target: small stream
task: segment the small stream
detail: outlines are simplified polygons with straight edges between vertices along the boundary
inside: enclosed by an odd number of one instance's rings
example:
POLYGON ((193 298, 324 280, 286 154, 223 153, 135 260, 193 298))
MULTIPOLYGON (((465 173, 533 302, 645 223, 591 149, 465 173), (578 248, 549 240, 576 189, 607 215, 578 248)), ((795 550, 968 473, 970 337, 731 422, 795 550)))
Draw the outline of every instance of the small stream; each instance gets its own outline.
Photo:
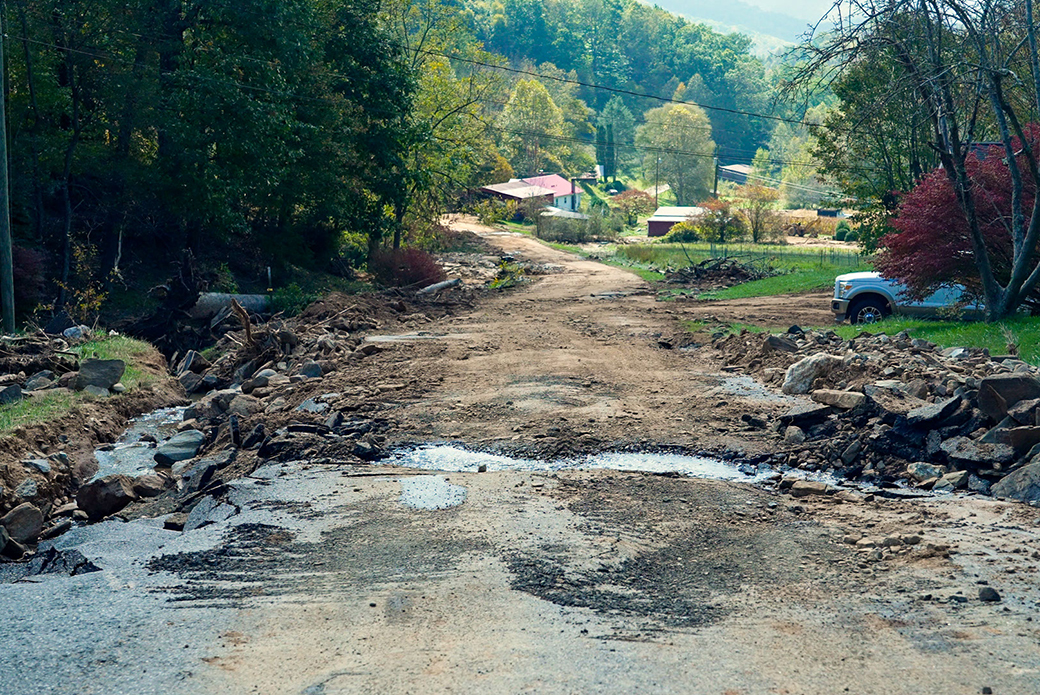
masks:
POLYGON ((184 407, 170 407, 153 411, 132 420, 128 428, 113 445, 104 447, 95 451, 95 456, 100 468, 91 480, 96 480, 114 474, 120 474, 136 477, 153 473, 155 464, 155 443, 141 440, 150 436, 160 443, 176 433, 176 426, 182 420, 184 407))

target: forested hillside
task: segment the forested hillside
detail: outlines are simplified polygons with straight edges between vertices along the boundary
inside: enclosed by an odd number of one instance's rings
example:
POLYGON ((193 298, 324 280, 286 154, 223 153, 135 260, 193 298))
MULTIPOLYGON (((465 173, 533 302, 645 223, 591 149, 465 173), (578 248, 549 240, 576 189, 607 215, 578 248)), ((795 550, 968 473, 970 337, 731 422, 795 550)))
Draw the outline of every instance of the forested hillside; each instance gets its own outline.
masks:
POLYGON ((24 315, 40 305, 91 313, 115 292, 143 290, 142 282, 166 278, 172 261, 188 248, 225 288, 249 281, 262 289, 266 266, 283 285, 300 269, 348 276, 384 246, 436 244, 436 220, 472 187, 544 170, 575 176, 596 165, 596 136, 610 137, 610 171, 657 170, 691 204, 708 190, 712 158, 748 162, 774 133, 771 111, 772 80, 743 35, 726 35, 633 0, 143 0, 70 3, 59 0, 16 0, 5 5, 10 164, 19 310, 24 315))
POLYGON ((547 63, 572 75, 579 84, 574 94, 598 113, 619 89, 626 106, 637 116, 662 104, 655 97, 669 99, 677 94, 684 100, 718 108, 707 110, 715 139, 726 157, 750 159, 770 135, 770 122, 731 111, 762 112, 769 110, 770 87, 762 63, 750 55, 750 39, 741 35, 723 35, 657 8, 631 0, 465 0, 476 35, 489 50, 505 57, 513 63, 540 66, 547 63))

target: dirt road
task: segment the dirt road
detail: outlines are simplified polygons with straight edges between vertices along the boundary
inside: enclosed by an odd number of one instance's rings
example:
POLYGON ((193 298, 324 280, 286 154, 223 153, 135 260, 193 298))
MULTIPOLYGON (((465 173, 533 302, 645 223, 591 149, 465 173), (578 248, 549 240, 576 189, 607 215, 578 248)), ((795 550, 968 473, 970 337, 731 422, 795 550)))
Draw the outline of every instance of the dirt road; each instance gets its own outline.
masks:
MULTIPOLYGON (((183 535, 147 521, 99 524, 84 531, 84 552, 107 571, 0 592, 0 628, 17 647, 0 651, 1 692, 446 693, 702 693, 711 695, 877 693, 1034 693, 1040 691, 1039 514, 1033 507, 958 497, 894 500, 854 493, 798 499, 752 484, 611 470, 500 470, 508 461, 466 458, 463 473, 296 463, 266 465, 236 485, 228 498, 238 512, 225 521, 183 535), (69 657, 77 637, 90 641, 90 658, 69 657), (1001 602, 980 601, 981 585, 997 589, 1001 602), (56 607, 75 602, 77 618, 56 607), (492 472, 474 472, 483 460, 492 472)), ((721 371, 707 348, 684 347, 678 321, 705 308, 656 303, 635 275, 545 248, 524 236, 487 235, 503 251, 560 268, 523 288, 488 299, 471 313, 425 324, 407 338, 376 337, 387 350, 377 356, 404 381, 422 381, 422 395, 404 398, 392 407, 399 442, 451 440, 526 456, 669 444, 696 451, 769 452, 778 445, 772 433, 746 428, 740 416, 786 407, 780 397, 721 371)))

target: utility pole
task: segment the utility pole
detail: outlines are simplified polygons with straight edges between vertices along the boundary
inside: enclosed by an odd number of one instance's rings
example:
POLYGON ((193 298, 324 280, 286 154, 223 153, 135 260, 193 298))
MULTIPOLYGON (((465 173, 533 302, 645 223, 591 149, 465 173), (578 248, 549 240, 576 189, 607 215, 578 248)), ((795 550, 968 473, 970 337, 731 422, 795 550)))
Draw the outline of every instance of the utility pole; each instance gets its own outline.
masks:
POLYGON ((659 171, 661 159, 660 157, 657 157, 655 177, 655 208, 658 207, 659 187, 659 171))
POLYGON ((2 81, 5 75, 3 56, 3 35, 5 27, 0 23, 0 298, 2 306, 2 334, 13 334, 15 330, 14 302, 13 260, 12 237, 11 233, 7 146, 6 107, 2 81))
POLYGON ((714 165, 714 176, 713 193, 713 197, 718 198, 718 191, 719 169, 719 160, 717 156, 713 159, 714 165))

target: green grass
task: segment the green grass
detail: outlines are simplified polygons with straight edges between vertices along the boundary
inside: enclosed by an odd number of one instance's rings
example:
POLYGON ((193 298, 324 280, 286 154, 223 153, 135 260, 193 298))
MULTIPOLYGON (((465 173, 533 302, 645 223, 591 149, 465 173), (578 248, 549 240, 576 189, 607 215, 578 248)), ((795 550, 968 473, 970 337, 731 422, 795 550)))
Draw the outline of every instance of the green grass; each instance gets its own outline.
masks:
MULTIPOLYGON (((11 405, 0 407, 0 436, 7 436, 13 429, 60 418, 68 414, 75 405, 91 397, 84 394, 56 390, 40 392, 11 405)), ((81 358, 120 359, 126 362, 126 369, 121 382, 130 392, 154 379, 137 366, 137 358, 154 349, 147 343, 123 336, 107 336, 70 348, 81 358)))
POLYGON ((826 327, 847 339, 854 338, 862 332, 895 334, 905 330, 913 337, 931 341, 942 347, 969 347, 988 348, 992 354, 1008 354, 1006 330, 1020 349, 1020 358, 1034 364, 1040 364, 1040 317, 1017 317, 994 323, 916 319, 903 317, 891 317, 881 322, 864 326, 841 325, 826 327))
POLYGON ((0 407, 0 436, 7 435, 12 430, 20 426, 31 425, 59 418, 67 414, 75 404, 83 397, 66 391, 50 391, 38 397, 28 398, 6 406, 0 407))
POLYGON ((796 269, 784 274, 744 283, 720 290, 697 295, 699 299, 710 300, 736 299, 787 294, 794 294, 833 287, 835 275, 845 272, 852 272, 844 268, 828 265, 822 268, 796 269))
POLYGON ((145 354, 153 349, 148 343, 124 336, 109 336, 89 341, 70 349, 82 358, 117 359, 123 360, 127 365, 121 383, 130 391, 149 381, 144 373, 136 364, 135 358, 145 354))
MULTIPOLYGON (((705 243, 675 244, 657 242, 654 243, 617 246, 613 258, 602 259, 606 262, 656 271, 666 268, 678 269, 699 263, 711 258, 732 257, 743 263, 749 263, 761 269, 778 271, 778 275, 745 283, 721 290, 699 294, 697 299, 708 300, 736 299, 783 294, 793 294, 832 287, 835 275, 860 270, 869 270, 870 266, 857 254, 841 251, 837 252, 759 244, 735 245, 713 245, 705 243)), ((691 292, 678 289, 664 289, 661 296, 666 299, 691 292)))

